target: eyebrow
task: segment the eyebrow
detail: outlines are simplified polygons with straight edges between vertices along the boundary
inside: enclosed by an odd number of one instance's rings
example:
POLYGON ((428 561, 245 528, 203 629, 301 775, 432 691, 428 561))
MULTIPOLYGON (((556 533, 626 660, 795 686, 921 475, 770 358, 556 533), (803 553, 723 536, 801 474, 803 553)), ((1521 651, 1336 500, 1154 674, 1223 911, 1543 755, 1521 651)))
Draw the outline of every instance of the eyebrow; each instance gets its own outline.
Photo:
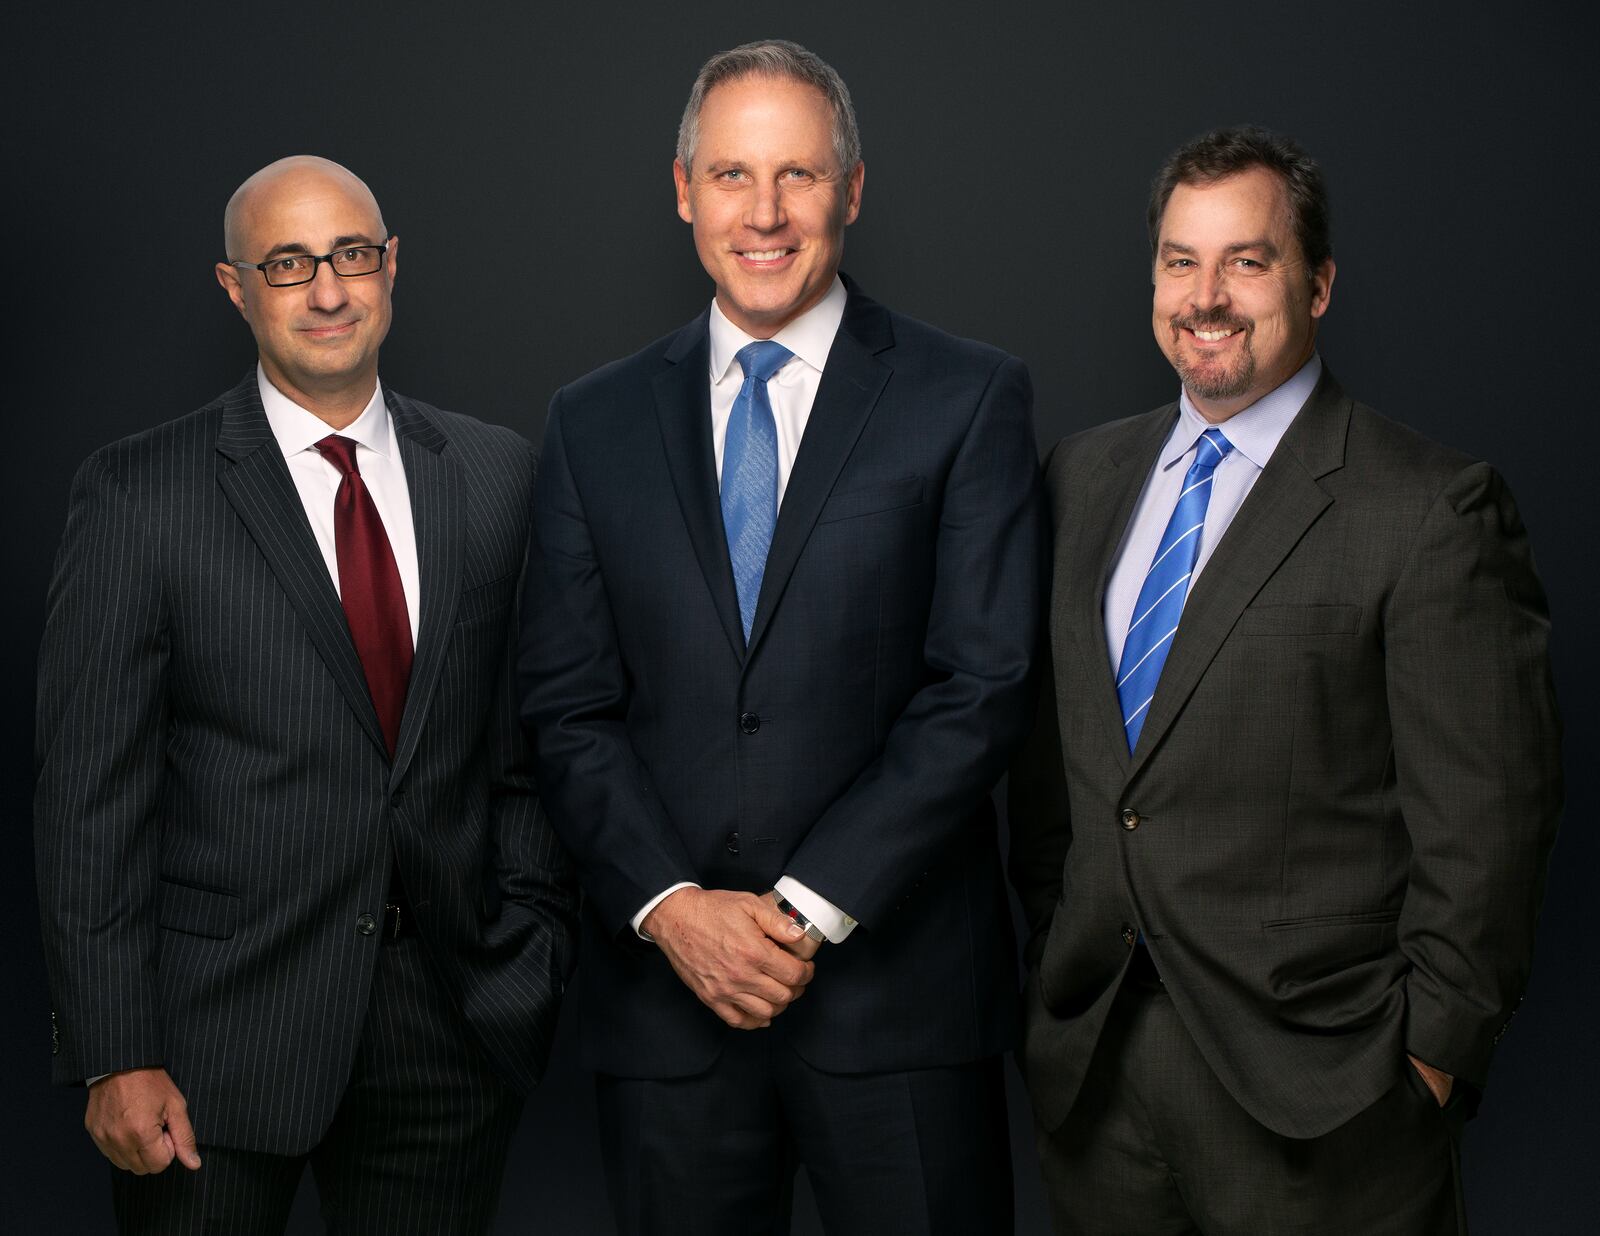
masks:
MULTIPOLYGON (((274 246, 266 252, 262 260, 269 261, 278 256, 293 254, 309 254, 312 250, 300 242, 285 242, 274 246)), ((331 243, 329 253, 346 247, 358 245, 367 246, 379 243, 364 234, 347 234, 335 238, 331 243)))
MULTIPOLYGON (((1224 253, 1233 254, 1256 250, 1271 258, 1280 257, 1280 251, 1274 243, 1267 239, 1262 238, 1249 241, 1235 243, 1225 247, 1224 253)), ((1161 243, 1160 252, 1164 254, 1169 253, 1192 255, 1197 252, 1193 247, 1174 241, 1166 240, 1161 243)))

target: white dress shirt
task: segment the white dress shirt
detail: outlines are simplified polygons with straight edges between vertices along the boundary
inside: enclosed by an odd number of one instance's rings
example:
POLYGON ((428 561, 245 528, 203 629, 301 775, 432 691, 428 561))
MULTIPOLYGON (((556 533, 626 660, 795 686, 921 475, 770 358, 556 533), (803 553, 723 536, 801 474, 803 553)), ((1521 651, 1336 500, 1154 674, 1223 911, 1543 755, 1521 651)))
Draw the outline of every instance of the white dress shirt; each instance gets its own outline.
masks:
MULTIPOLYGON (((847 293, 838 276, 823 299, 771 337, 794 354, 768 380, 767 388, 776 426, 778 462, 778 502, 780 511, 787 484, 846 305, 847 293)), ((727 426, 745 375, 736 359, 737 351, 757 340, 732 323, 714 300, 709 314, 709 369, 711 425, 715 463, 720 483, 727 426)), ((791 876, 778 879, 775 888, 832 942, 842 942, 853 930, 857 921, 791 876)), ((643 937, 642 921, 665 897, 682 888, 700 886, 685 881, 669 887, 647 902, 632 918, 633 929, 643 937)))
POLYGON ((1315 353, 1289 380, 1217 426, 1201 417, 1185 390, 1180 394, 1178 419, 1157 457, 1128 527, 1105 592, 1103 614, 1111 671, 1115 678, 1139 593, 1180 493, 1201 436, 1209 428, 1219 428, 1234 448, 1215 469, 1195 566, 1189 582, 1187 596, 1288 428, 1314 390, 1323 367, 1315 353))
POLYGON ((336 591, 339 581, 334 522, 334 500, 343 476, 314 446, 333 432, 357 442, 356 464, 383 524, 402 583, 414 647, 418 632, 420 585, 416 543, 407 482, 397 442, 379 384, 361 415, 350 425, 338 431, 285 396, 268 379, 258 363, 257 378, 263 408, 275 438, 283 454, 336 591))

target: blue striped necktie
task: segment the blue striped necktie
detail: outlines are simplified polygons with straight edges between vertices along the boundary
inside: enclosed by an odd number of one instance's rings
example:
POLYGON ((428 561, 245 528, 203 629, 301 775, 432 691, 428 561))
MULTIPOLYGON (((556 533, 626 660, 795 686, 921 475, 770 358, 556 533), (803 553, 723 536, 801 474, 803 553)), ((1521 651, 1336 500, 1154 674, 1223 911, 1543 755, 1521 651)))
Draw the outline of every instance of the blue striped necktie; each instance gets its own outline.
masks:
POLYGON ((721 506, 745 639, 749 639, 776 519, 778 470, 776 428, 766 382, 792 357, 792 352, 773 341, 758 341, 745 346, 735 356, 746 377, 733 405, 725 436, 721 485, 721 506))
POLYGON ((1182 489, 1135 603, 1117 674, 1117 689, 1130 753, 1135 748, 1181 616, 1197 556, 1215 469, 1233 448, 1219 429, 1206 429, 1196 446, 1196 458, 1185 476, 1182 489))

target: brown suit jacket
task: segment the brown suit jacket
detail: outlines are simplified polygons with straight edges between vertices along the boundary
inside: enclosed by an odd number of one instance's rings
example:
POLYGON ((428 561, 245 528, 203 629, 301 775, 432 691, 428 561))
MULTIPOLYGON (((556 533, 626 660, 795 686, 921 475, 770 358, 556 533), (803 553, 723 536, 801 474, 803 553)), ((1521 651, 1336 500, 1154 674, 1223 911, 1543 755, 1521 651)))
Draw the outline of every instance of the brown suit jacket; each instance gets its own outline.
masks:
POLYGON ((1030 926, 1022 1060, 1041 1123, 1055 1129, 1070 1111, 1140 928, 1184 1023, 1223 1084, 1260 1123, 1289 1137, 1319 1136, 1366 1107, 1398 1079, 1407 1051, 1477 1087, 1528 979, 1536 914, 1560 805, 1559 729, 1546 650, 1547 608, 1513 499, 1496 473, 1354 403, 1325 371, 1194 586, 1136 750, 1128 753, 1106 649, 1101 605, 1119 544, 1177 405, 1061 441, 1046 464, 1056 542, 1048 637, 1051 663, 1035 732, 1011 776, 1012 873, 1030 926))

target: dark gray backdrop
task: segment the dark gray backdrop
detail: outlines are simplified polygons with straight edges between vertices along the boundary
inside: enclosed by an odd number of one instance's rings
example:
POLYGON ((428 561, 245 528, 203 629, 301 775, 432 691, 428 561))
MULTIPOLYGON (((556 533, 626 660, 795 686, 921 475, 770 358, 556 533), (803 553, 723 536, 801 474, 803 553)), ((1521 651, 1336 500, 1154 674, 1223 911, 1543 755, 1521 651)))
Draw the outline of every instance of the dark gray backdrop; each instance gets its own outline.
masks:
MULTIPOLYGON (((673 6, 422 5, 340 6, 63 5, 10 23, 5 73, 8 446, 1 452, 7 606, 0 781, 7 837, 0 872, 0 931, 7 942, 0 1044, 10 1069, 0 1212, 4 1231, 107 1231, 105 1168, 81 1130, 82 1094, 48 1089, 49 1023, 31 872, 31 682, 44 594, 73 467, 100 443, 192 409, 238 379, 253 356, 247 332, 212 280, 225 198, 255 167, 302 150, 340 159, 368 180, 405 244, 384 378, 404 391, 538 436, 555 386, 656 337, 701 310, 710 290, 673 208, 669 168, 677 115, 696 67, 713 50, 765 34, 798 38, 837 65, 856 96, 868 168, 863 218, 850 232, 845 265, 871 293, 904 311, 1017 352, 1034 372, 1040 441, 1171 399, 1176 383, 1150 339, 1143 205, 1150 174, 1172 145, 1214 124, 1253 120, 1297 134, 1325 164, 1334 189, 1337 280, 1322 352, 1348 389, 1385 412, 1500 465, 1519 494, 1550 594, 1571 774, 1566 822, 1553 864, 1534 982, 1467 1139, 1468 1196, 1477 1232, 1589 1232, 1597 1209, 1594 961, 1593 710, 1591 495, 1593 323, 1585 319, 1596 115, 1587 81, 1596 30, 1563 5, 1132 3, 1121 6, 816 3, 784 11, 718 2, 673 6)), ((575 1068, 570 1017, 547 1084, 531 1104, 512 1158, 500 1231, 586 1233, 607 1229, 587 1079, 575 1068)), ((1044 1231, 1023 1105, 1014 1091, 1020 1231, 1044 1231)))

